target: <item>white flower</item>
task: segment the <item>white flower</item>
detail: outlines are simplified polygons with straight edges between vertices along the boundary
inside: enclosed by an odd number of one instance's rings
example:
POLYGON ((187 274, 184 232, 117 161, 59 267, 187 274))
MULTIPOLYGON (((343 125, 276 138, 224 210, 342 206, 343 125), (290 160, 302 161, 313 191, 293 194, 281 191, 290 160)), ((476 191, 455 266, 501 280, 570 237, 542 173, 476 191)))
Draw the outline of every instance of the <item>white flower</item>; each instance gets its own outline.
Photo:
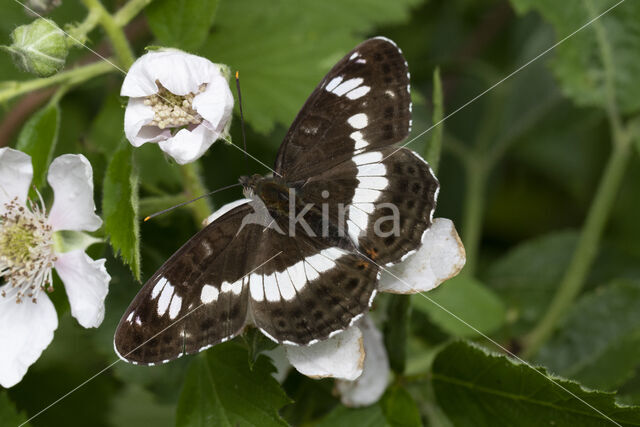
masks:
POLYGON ((52 269, 55 268, 63 283, 71 305, 71 313, 84 328, 99 326, 104 318, 104 300, 107 294, 110 278, 104 266, 105 259, 94 261, 83 250, 96 240, 79 231, 95 231, 103 223, 95 213, 91 164, 84 156, 67 154, 57 158, 51 163, 48 174, 48 181, 54 193, 54 201, 48 216, 42 199, 34 203, 27 199, 33 172, 30 156, 10 148, 0 148, 0 284, 0 385, 7 388, 17 384, 51 341, 58 322, 55 309, 46 292, 53 292, 52 269), (67 238, 70 234, 76 244, 70 247, 67 238))
POLYGON ((130 97, 125 113, 125 135, 133 146, 138 147, 148 142, 158 142, 161 149, 172 157, 180 164, 186 164, 199 158, 217 140, 228 132, 234 101, 227 80, 222 72, 222 67, 204 58, 173 49, 163 49, 146 53, 133 64, 124 80, 120 95, 130 97))

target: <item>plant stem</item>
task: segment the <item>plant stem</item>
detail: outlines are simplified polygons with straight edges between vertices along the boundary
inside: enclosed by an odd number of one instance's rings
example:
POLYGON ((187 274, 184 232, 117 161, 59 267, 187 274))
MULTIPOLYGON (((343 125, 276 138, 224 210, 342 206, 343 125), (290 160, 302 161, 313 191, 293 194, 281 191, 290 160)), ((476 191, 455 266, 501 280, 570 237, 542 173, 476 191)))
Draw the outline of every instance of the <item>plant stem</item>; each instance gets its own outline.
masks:
POLYGON ((125 35, 122 29, 115 21, 112 15, 107 11, 99 0, 82 0, 85 5, 91 12, 96 11, 100 12, 99 21, 104 29, 112 44, 114 51, 120 65, 125 72, 132 65, 135 59, 133 52, 125 35))
MULTIPOLYGON (((201 178, 201 169, 199 161, 194 161, 194 162, 181 166, 180 169, 183 180, 183 184, 187 194, 187 200, 189 200, 203 195, 208 192, 201 178)), ((188 205, 192 211, 195 220, 200 227, 203 221, 212 213, 212 207, 207 198, 203 198, 188 205)))
POLYGON ((549 308, 542 319, 534 329, 524 340, 524 358, 533 356, 554 330, 558 322, 566 312, 581 289, 584 283, 597 252, 602 233, 607 221, 630 157, 629 138, 624 135, 624 140, 614 144, 613 150, 605 169, 579 238, 576 249, 558 290, 549 308))
POLYGON ((152 0, 130 0, 120 9, 113 15, 113 19, 116 25, 123 27, 139 14, 142 9, 152 2, 152 0))
POLYGON ((437 174, 441 153, 444 125, 442 122, 443 116, 443 99, 442 84, 439 69, 435 68, 433 76, 433 93, 432 97, 433 107, 432 123, 437 126, 433 130, 433 134, 424 151, 424 157, 427 161, 435 174, 437 174))
POLYGON ((34 79, 25 81, 3 82, 2 89, 0 89, 0 103, 8 101, 12 98, 23 94, 29 92, 57 84, 71 82, 77 84, 106 73, 116 71, 108 62, 100 61, 79 67, 45 78, 34 79))
POLYGON ((488 178, 487 170, 486 166, 482 160, 476 159, 467 163, 466 172, 466 184, 464 208, 463 229, 463 240, 466 252, 467 263, 463 271, 464 274, 473 276, 476 271, 478 253, 482 228, 482 222, 486 189, 486 182, 488 178))

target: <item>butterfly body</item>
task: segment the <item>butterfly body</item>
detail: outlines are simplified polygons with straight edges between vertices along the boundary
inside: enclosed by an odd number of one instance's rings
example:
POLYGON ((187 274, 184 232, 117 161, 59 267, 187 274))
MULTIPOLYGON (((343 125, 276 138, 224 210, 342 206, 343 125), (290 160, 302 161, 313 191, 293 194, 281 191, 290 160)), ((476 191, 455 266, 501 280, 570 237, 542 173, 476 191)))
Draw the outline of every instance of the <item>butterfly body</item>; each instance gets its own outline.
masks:
POLYGON ((286 344, 307 345, 327 338, 351 326, 371 307, 382 267, 402 261, 419 247, 433 217, 439 185, 428 164, 412 151, 393 146, 407 137, 411 123, 411 106, 407 63, 396 45, 388 39, 374 38, 359 45, 336 64, 313 92, 294 121, 278 152, 273 177, 256 175, 240 178, 246 199, 237 201, 216 212, 214 221, 190 239, 145 284, 123 316, 115 335, 115 348, 120 357, 132 363, 151 364, 168 361, 187 353, 195 353, 240 334, 246 325, 253 325, 275 341, 286 344))

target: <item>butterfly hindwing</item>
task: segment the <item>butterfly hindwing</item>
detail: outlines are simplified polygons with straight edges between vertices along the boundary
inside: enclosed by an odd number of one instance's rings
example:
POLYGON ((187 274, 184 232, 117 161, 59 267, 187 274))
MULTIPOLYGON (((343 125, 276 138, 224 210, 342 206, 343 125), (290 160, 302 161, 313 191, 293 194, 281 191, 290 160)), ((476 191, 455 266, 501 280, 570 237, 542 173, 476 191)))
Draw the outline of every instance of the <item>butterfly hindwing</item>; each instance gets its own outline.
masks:
POLYGON ((328 239, 311 238, 300 227, 295 237, 268 230, 257 248, 263 258, 270 254, 274 254, 273 262, 266 264, 250 276, 251 297, 250 302, 253 321, 266 335, 281 343, 304 345, 327 338, 333 334, 350 326, 368 310, 375 294, 379 269, 363 257, 348 248, 337 246, 328 239))
POLYGON ((311 94, 291 126, 279 150, 276 162, 276 172, 291 182, 311 177, 350 158, 355 151, 387 146, 403 140, 408 136, 411 124, 411 103, 409 89, 409 75, 407 63, 398 47, 390 40, 379 37, 361 43, 336 64, 311 94))

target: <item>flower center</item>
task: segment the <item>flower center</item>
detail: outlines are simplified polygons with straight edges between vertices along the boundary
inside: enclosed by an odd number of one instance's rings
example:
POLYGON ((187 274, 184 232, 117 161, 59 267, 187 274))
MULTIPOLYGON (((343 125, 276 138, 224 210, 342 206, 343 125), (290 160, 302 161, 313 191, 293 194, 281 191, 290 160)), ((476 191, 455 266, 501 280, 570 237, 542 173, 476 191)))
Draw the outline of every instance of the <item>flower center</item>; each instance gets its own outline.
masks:
POLYGON ((155 81, 160 90, 156 94, 146 97, 144 104, 150 106, 154 112, 154 118, 148 125, 160 127, 160 129, 171 128, 200 124, 203 119, 194 109, 192 103, 196 95, 203 92, 206 87, 206 83, 199 86, 198 93, 190 93, 184 96, 174 94, 161 85, 159 81, 155 81))
POLYGON ((15 299, 15 303, 21 303, 24 298, 30 298, 35 304, 39 292, 46 287, 48 291, 52 291, 51 283, 53 263, 56 259, 53 247, 53 235, 51 226, 47 224, 46 215, 42 201, 38 205, 30 203, 30 209, 20 203, 15 199, 5 205, 5 213, 0 216, 0 278, 5 283, 0 288, 0 297, 15 299))

